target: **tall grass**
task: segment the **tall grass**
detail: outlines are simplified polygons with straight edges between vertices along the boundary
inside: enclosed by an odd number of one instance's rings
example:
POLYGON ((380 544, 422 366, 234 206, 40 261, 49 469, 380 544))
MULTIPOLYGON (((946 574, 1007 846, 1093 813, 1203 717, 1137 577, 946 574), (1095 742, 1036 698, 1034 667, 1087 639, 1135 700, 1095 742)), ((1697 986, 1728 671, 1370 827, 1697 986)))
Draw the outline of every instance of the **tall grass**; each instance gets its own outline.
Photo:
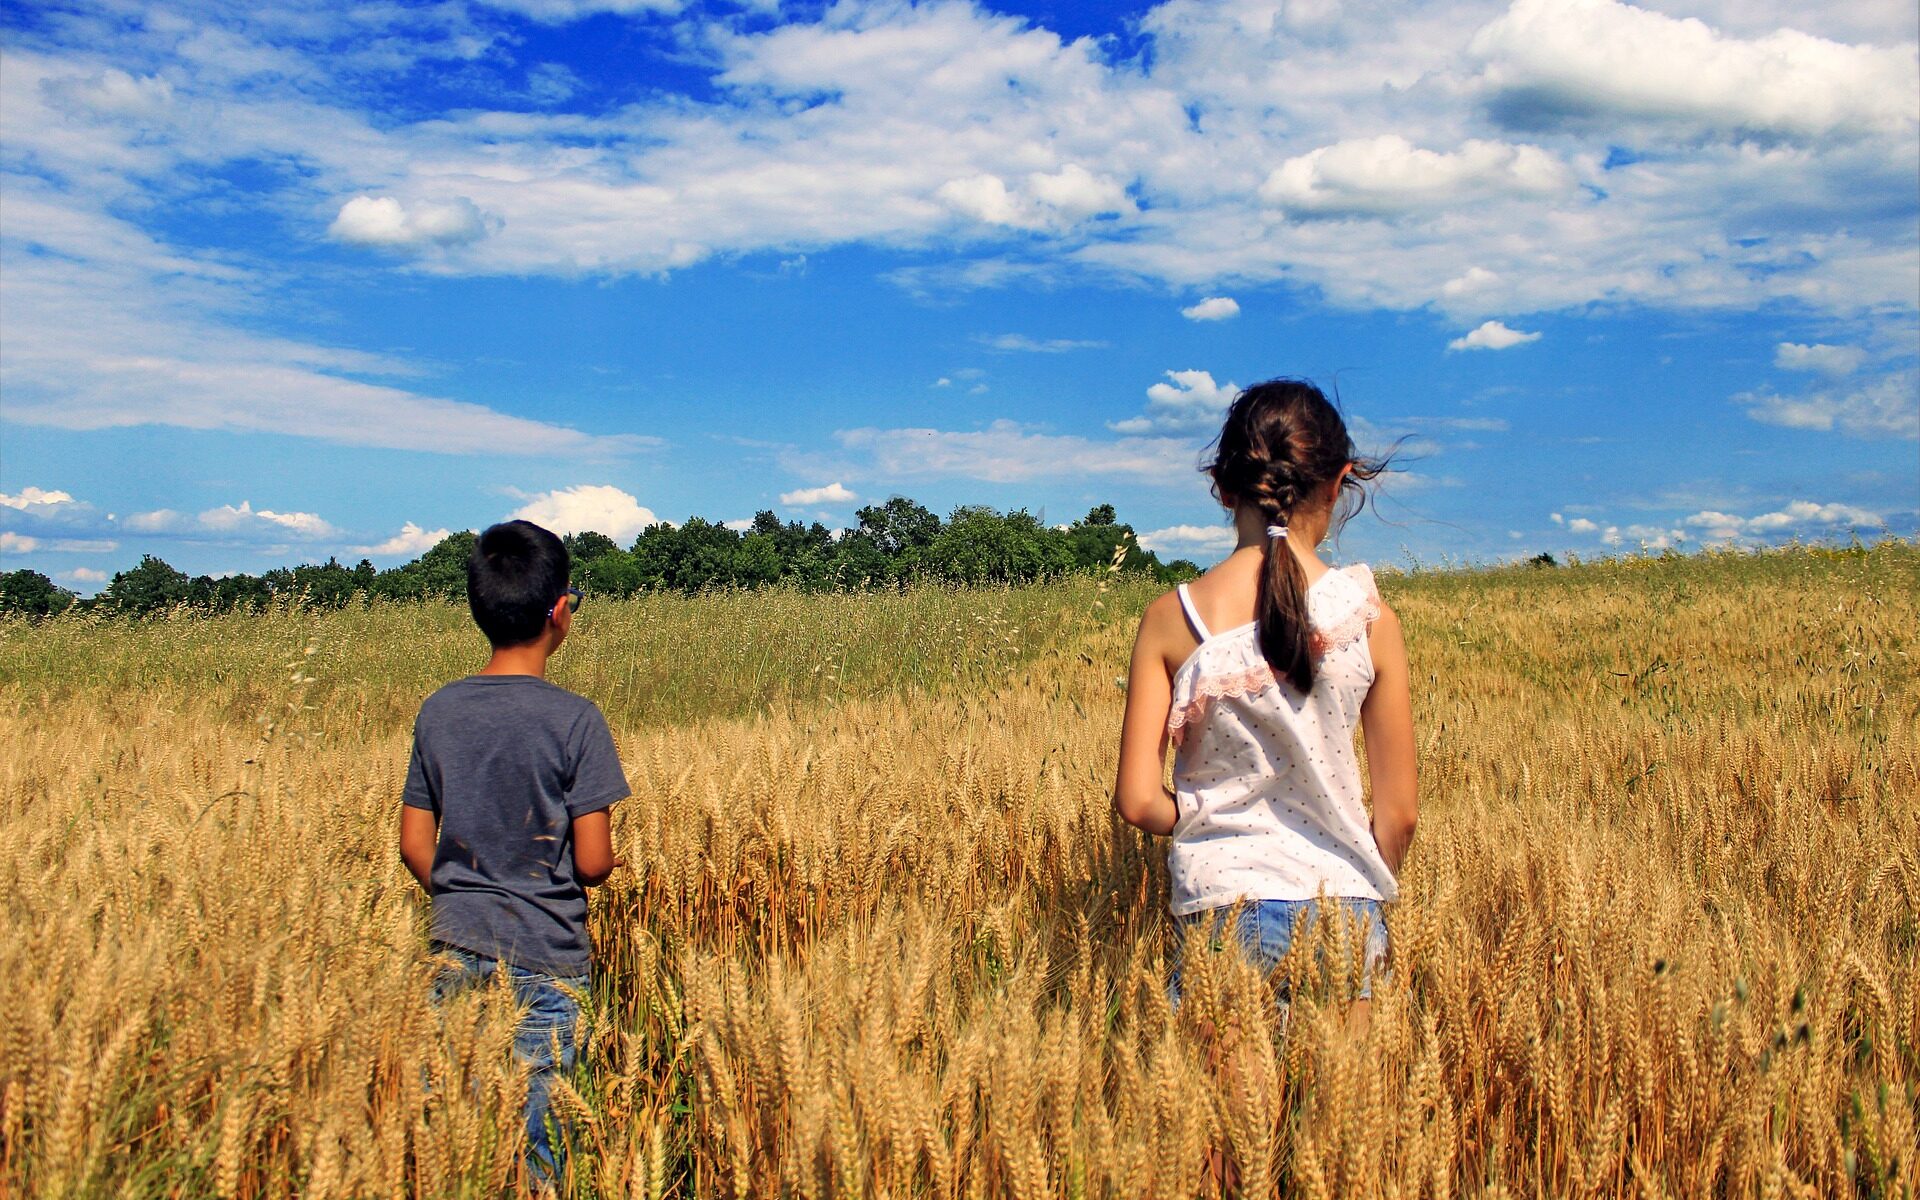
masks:
MULTIPOLYGON (((1893 543, 1857 554, 1808 551, 1382 579, 1410 634, 1422 755, 1424 816, 1391 926, 1395 965, 1364 1039, 1344 1032, 1352 949, 1334 927, 1288 965, 1295 1005, 1283 1034, 1264 982, 1236 958, 1193 946, 1178 1011, 1165 996, 1169 946, 1159 848, 1115 823, 1106 806, 1129 623, 1096 618, 1089 589, 883 598, 775 598, 765 619, 745 597, 600 609, 567 677, 610 710, 635 791, 614 824, 630 868, 595 898, 595 1014, 581 1069, 559 1100, 574 1122, 572 1194, 724 1196, 1374 1196, 1913 1196, 1920 1108, 1920 682, 1915 673, 1920 554, 1893 543), (820 684, 805 648, 754 645, 795 631, 844 632, 877 648, 820 684), (612 646, 656 649, 669 664, 636 667, 673 706, 628 699, 612 646), (968 663, 902 668, 889 655, 926 627, 968 663), (1028 634, 979 637, 973 611, 998 611, 1028 634), (709 666, 744 668, 757 648, 770 665, 745 688, 709 666)), ((425 1003, 420 899, 392 849, 411 705, 441 676, 467 669, 452 613, 378 611, 140 628, 9 627, 0 646, 0 872, 9 923, 0 962, 14 988, 0 1048, 0 1181, 27 1195, 490 1196, 514 1191, 519 1079, 503 1066, 503 996, 436 1014, 425 1003)))

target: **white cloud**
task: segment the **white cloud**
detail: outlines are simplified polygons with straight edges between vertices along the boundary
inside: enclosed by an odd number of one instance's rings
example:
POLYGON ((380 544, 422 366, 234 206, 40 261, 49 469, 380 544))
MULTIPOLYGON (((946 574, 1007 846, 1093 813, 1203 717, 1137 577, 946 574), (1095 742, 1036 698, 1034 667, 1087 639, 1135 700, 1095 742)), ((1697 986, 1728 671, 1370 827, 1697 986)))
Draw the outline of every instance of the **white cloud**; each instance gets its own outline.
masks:
POLYGON ((287 434, 347 444, 440 452, 569 456, 625 453, 650 440, 624 436, 600 437, 472 404, 346 377, 342 374, 399 376, 409 368, 385 356, 265 336, 251 327, 271 302, 262 282, 213 255, 200 260, 178 253, 103 208, 104 197, 58 188, 39 178, 6 175, 7 219, 0 247, 0 296, 7 310, 8 335, 0 350, 0 372, 11 422, 75 430, 161 425, 185 428, 287 434))
POLYGON ((130 532, 149 533, 175 532, 183 526, 184 518, 176 510, 164 509, 155 510, 130 514, 120 522, 122 528, 130 532))
POLYGON ((1210 373, 1204 370, 1180 370, 1165 372, 1167 381, 1154 384, 1147 389, 1148 410, 1140 416, 1108 424, 1111 430, 1125 434, 1210 432, 1216 429, 1240 389, 1235 382, 1216 383, 1210 373))
POLYGON ((1565 524, 1570 532, 1584 534, 1598 532, 1599 528, 1596 522, 1584 517, 1575 517, 1565 524))
POLYGON ((280 512, 264 509, 255 510, 246 499, 238 506, 224 505, 199 513, 197 524, 200 530, 217 533, 272 532, 279 536, 291 535, 304 540, 321 540, 336 536, 338 531, 316 514, 305 512, 280 512))
POLYGON ((1512 329, 1497 320, 1488 320, 1465 335, 1451 340, 1448 344, 1448 351, 1479 350, 1502 350, 1539 340, 1543 335, 1538 332, 1524 332, 1512 329))
POLYGON ((44 489, 34 486, 26 486, 17 494, 0 493, 0 506, 38 515, 50 513, 73 507, 76 503, 73 496, 65 491, 44 489))
POLYGON ((62 578, 74 583, 85 585, 96 585, 106 582, 109 577, 107 572, 91 568, 79 567, 63 573, 62 578))
POLYGON ((740 519, 728 520, 721 523, 723 527, 736 532, 744 533, 753 527, 754 522, 753 518, 742 518, 740 519))
POLYGON ((109 68, 89 75, 62 76, 45 80, 41 88, 42 94, 50 105, 70 114, 109 119, 135 120, 160 118, 173 106, 174 90, 168 81, 157 76, 136 77, 116 68, 109 68))
POLYGON ((476 241, 487 234, 487 220, 471 200, 461 196, 444 203, 417 202, 409 209, 394 197, 361 195, 344 202, 327 233, 336 240, 357 245, 388 247, 449 246, 476 241))
POLYGON ((391 556, 418 556, 452 534, 449 528, 426 530, 414 522, 407 521, 397 533, 381 542, 356 548, 355 552, 374 557, 391 556))
POLYGON ((681 0, 481 0, 488 7, 513 12, 543 23, 562 24, 601 14, 631 15, 652 13, 673 14, 682 10, 681 0))
POLYGON ((1193 305, 1182 308, 1182 315, 1190 320, 1204 322, 1220 321, 1230 319, 1239 315, 1240 307, 1235 299, 1229 297, 1220 296, 1206 298, 1193 305))
POLYGON ((943 376, 936 379, 932 387, 937 388, 948 388, 952 386, 952 380, 948 377, 943 376))
POLYGON ((1854 373, 1865 359, 1866 353, 1861 347, 1836 345, 1822 343, 1806 344, 1783 342, 1776 346, 1774 365, 1781 369, 1819 372, 1833 376, 1842 376, 1854 373))
MULTIPOLYGON (((1038 432, 1011 421, 999 420, 980 431, 950 431, 927 428, 863 428, 838 431, 834 439, 855 459, 848 464, 848 474, 888 481, 931 478, 961 478, 996 483, 1016 483, 1040 478, 1103 477, 1157 484, 1191 481, 1197 470, 1197 455, 1190 440, 1136 436, 1104 442, 1080 436, 1038 432)), ((802 456, 789 456, 789 469, 803 469, 812 465, 802 456)))
POLYGON ((1682 524, 1700 531, 1699 536, 1709 542, 1829 535, 1841 529, 1876 529, 1884 527, 1886 522, 1880 514, 1855 506, 1838 503, 1823 504, 1803 500, 1792 502, 1775 511, 1746 517, 1715 510, 1703 510, 1683 519, 1682 524))
POLYGON ((1417 147, 1399 135, 1390 134, 1332 144, 1288 160, 1270 174, 1258 193, 1264 202, 1297 215, 1386 216, 1480 201, 1499 196, 1552 197, 1573 189, 1574 175, 1564 164, 1539 147, 1472 139, 1448 154, 1417 147))
POLYGON ((109 553, 118 549, 118 542, 108 539, 43 538, 7 530, 0 530, 0 552, 21 553, 44 551, 59 553, 109 553))
POLYGON ((1065 229, 1094 217, 1127 214, 1137 211, 1122 182, 1095 174, 1078 164, 1069 164, 1056 173, 1029 173, 1024 187, 1010 188, 1000 176, 988 173, 950 180, 936 189, 935 197, 959 214, 986 224, 1025 230, 1065 229))
POLYGON ((1733 399, 1744 407, 1747 416, 1759 422, 1791 428, 1825 431, 1836 430, 1857 438, 1894 437, 1909 439, 1920 438, 1920 372, 1899 372, 1849 390, 1816 393, 1786 398, 1769 392, 1743 393, 1733 399))
POLYGON ((976 335, 974 340, 991 349, 1009 352, 1042 353, 1060 353, 1077 350, 1106 348, 1108 344, 1101 341, 1057 338, 1051 339, 1038 339, 1022 334, 1009 333, 996 335, 976 335))
POLYGON ((620 543, 628 543, 647 526, 658 522, 655 513, 639 504, 636 497, 611 485, 578 485, 537 495, 512 514, 512 518, 529 520, 561 535, 592 531, 601 533, 620 543))
POLYGON ((1741 135, 1755 133, 1812 138, 1833 132, 1910 131, 1916 119, 1911 47, 1848 45, 1785 28, 1751 39, 1724 36, 1696 18, 1682 19, 1611 0, 1515 0, 1510 9, 1475 35, 1471 50, 1488 62, 1480 82, 1493 93, 1496 116, 1524 126, 1556 125, 1585 118, 1637 118, 1741 135))
POLYGON ((1223 555, 1231 551, 1237 541, 1237 531, 1230 526, 1176 525, 1140 534, 1139 540, 1142 547, 1164 556, 1223 555))
POLYGON ((781 493, 779 497, 781 504, 790 506, 811 507, 830 504, 842 504, 850 502, 858 498, 856 494, 837 481, 826 485, 781 493))

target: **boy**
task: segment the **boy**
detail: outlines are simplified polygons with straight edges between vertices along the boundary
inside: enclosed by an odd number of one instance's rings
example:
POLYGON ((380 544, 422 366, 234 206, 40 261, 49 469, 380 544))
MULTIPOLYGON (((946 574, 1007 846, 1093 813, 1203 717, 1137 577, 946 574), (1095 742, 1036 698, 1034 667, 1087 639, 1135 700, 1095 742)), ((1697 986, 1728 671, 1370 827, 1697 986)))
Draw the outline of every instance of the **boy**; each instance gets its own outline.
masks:
POLYGON ((555 534, 524 520, 495 525, 480 535, 468 561, 468 597, 473 618, 493 648, 480 674, 445 685, 424 702, 416 721, 400 829, 400 852, 407 866, 432 898, 432 949, 447 962, 432 989, 435 1003, 505 970, 525 1013, 516 1031, 515 1056, 531 1067, 526 1108, 529 1164, 539 1182, 557 1182, 561 1167, 547 1130, 548 1096, 554 1077, 572 1068, 579 999, 590 987, 586 888, 601 884, 621 862, 612 853, 608 808, 630 793, 608 727, 594 703, 545 681, 546 662, 566 638, 581 594, 569 586, 570 554, 555 534))

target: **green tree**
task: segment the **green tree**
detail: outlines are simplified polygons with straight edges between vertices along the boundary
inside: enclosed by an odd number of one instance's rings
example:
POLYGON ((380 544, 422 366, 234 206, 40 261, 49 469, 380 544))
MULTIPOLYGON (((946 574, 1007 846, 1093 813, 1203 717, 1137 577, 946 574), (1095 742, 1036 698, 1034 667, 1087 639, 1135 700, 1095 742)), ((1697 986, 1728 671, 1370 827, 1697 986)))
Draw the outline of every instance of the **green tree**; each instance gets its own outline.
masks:
POLYGON ((1072 570, 1075 564, 1071 543, 1061 531, 1047 528, 1024 508, 1003 514, 984 506, 963 506, 955 509, 943 528, 927 548, 921 560, 930 575, 953 582, 1009 584, 1045 579, 1072 570))
POLYGON ((143 556, 137 567, 116 574, 102 593, 101 600, 115 610, 133 615, 145 615, 188 600, 190 596, 190 582, 187 576, 151 554, 143 556))
POLYGON ((1111 526, 1116 524, 1117 518, 1115 507, 1110 504, 1101 504, 1093 507, 1085 518, 1077 524, 1085 526, 1111 526))
POLYGON ((463 601, 466 596, 467 562, 477 541, 477 534, 471 531, 463 531, 448 536, 418 558, 402 566, 379 574, 374 583, 374 593, 384 597, 398 599, 443 598, 463 601))
POLYGON ((895 495, 880 505, 863 507, 856 512, 858 531, 866 535, 879 550, 890 559, 898 559, 931 546, 941 531, 941 520, 930 510, 907 497, 895 495))
POLYGON ((76 602, 72 592, 53 584, 49 577, 36 571, 21 569, 0 575, 0 612, 32 616, 42 616, 64 611, 76 602))
POLYGON ((616 548, 584 560, 576 559, 573 565, 573 583, 584 592, 594 596, 623 597, 630 596, 642 587, 640 568, 633 554, 616 548))
POLYGON ((605 554, 618 551, 620 546, 611 538, 595 531, 585 531, 568 535, 561 540, 575 563, 597 558, 605 554))

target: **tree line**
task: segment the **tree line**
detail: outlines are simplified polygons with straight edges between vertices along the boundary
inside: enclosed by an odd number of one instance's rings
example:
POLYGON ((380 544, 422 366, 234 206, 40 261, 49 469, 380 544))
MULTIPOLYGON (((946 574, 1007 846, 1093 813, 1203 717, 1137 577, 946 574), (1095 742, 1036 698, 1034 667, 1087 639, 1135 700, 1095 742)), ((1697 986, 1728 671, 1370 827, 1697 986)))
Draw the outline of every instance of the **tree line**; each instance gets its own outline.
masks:
MULTIPOLYGON (((715 588, 749 588, 778 584, 823 591, 898 587, 917 581, 957 584, 1015 584, 1108 567, 1118 559, 1121 571, 1173 582, 1198 573, 1190 560, 1163 561, 1139 545, 1131 526, 1117 521, 1113 505, 1100 504, 1067 528, 1051 527, 1024 509, 1002 512, 986 506, 959 506, 945 520, 914 500, 897 496, 857 510, 857 526, 834 533, 818 522, 804 525, 762 510, 744 530, 696 517, 682 524, 649 524, 627 548, 599 532, 579 532, 564 539, 572 556, 574 585, 591 595, 618 597, 657 591, 693 593, 715 588)), ((152 554, 114 577, 97 595, 82 599, 35 570, 17 570, 0 576, 0 612, 36 616, 76 609, 139 616, 183 606, 214 612, 257 609, 282 601, 330 608, 370 600, 465 599, 466 565, 476 534, 453 533, 409 563, 382 571, 364 558, 351 568, 336 560, 250 574, 190 577, 152 554)))

